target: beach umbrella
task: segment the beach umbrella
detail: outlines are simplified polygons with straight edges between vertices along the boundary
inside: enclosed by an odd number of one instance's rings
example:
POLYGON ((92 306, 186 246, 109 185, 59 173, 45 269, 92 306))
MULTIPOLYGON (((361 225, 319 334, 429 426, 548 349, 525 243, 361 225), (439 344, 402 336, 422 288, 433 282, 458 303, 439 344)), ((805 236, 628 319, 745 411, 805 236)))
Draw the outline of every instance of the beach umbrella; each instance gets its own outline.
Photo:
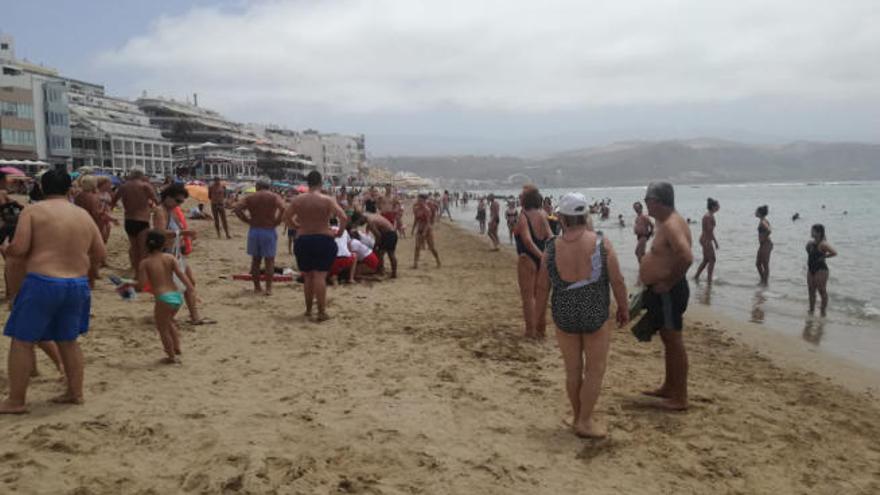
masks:
POLYGON ((296 186, 295 190, 299 193, 303 193, 308 192, 308 187, 305 185, 301 184, 301 185, 296 186))
POLYGON ((256 188, 255 185, 252 185, 242 190, 243 193, 247 194, 256 192, 256 188))
POLYGON ((0 171, 8 175, 13 176, 22 176, 27 175, 23 171, 15 167, 11 166, 3 166, 5 167, 0 167, 0 171))
POLYGON ((184 187, 189 192, 189 196, 195 199, 200 202, 204 203, 209 202, 209 195, 207 186, 199 185, 189 184, 184 187))

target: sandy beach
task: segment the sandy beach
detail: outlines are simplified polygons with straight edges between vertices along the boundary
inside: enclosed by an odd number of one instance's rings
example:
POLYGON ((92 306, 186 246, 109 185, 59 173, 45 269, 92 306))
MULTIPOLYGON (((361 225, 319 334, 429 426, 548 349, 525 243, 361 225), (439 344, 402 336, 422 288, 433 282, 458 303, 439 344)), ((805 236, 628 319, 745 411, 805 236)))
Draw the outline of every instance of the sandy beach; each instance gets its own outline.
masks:
MULTIPOLYGON (((803 360, 782 341, 772 345, 737 335, 752 333, 703 310, 690 313, 685 335, 691 359, 691 409, 681 414, 643 408, 638 391, 656 386, 664 374, 660 341, 640 345, 624 328, 615 334, 597 414, 609 425, 610 438, 600 441, 580 440, 568 432, 560 421, 569 414, 564 391, 562 364, 552 334, 543 344, 522 340, 514 255, 489 251, 487 243, 444 222, 437 229, 437 245, 444 264, 440 270, 423 254, 422 269, 411 270, 412 240, 402 240, 398 248, 402 269, 398 280, 331 288, 330 321, 320 324, 304 321, 301 285, 278 284, 272 297, 255 296, 249 283, 233 281, 231 275, 248 270, 243 225, 233 219, 234 240, 216 240, 212 222, 193 222, 201 232, 192 259, 205 315, 218 320, 216 326, 182 326, 183 365, 158 365, 163 353, 152 320, 152 296, 143 295, 133 302, 122 301, 104 279, 93 294, 93 326, 82 342, 86 358, 86 405, 61 407, 46 401, 63 388, 43 354, 38 355, 42 376, 31 382, 29 415, 0 418, 0 493, 141 494, 194 493, 439 493, 743 493, 880 493, 880 406, 875 373, 803 360)), ((122 273, 127 264, 125 235, 117 227, 110 242, 109 273, 122 273)), ((283 245, 279 265, 292 264, 283 245)), ((0 388, 6 389, 6 372, 0 372, 0 388)))

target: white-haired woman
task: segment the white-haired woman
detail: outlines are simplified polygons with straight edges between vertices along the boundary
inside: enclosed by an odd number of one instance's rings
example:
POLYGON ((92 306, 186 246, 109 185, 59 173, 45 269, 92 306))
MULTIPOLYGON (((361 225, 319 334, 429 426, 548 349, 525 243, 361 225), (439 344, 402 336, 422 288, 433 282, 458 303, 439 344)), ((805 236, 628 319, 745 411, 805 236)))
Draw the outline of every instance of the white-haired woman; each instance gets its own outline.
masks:
POLYGON ((606 435, 606 429, 594 420, 593 414, 605 372, 611 334, 614 323, 610 313, 610 292, 613 292, 617 307, 616 320, 620 327, 628 322, 628 309, 626 289, 616 254, 610 242, 599 232, 595 232, 590 228, 588 203, 582 194, 572 193, 561 197, 557 211, 564 230, 562 234, 548 242, 538 275, 537 307, 539 321, 544 317, 549 296, 554 323, 558 329, 556 333, 565 366, 567 395, 571 404, 573 416, 571 426, 577 436, 600 438, 606 435))

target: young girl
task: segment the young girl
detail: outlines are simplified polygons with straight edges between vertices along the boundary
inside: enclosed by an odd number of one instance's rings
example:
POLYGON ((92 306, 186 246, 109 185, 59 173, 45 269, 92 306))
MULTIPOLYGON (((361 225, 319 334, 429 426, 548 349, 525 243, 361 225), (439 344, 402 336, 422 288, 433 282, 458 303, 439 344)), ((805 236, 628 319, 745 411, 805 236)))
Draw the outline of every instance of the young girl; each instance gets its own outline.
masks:
POLYGON ((154 317, 166 356, 161 362, 167 364, 179 363, 180 347, 178 328, 174 320, 175 316, 184 300, 180 289, 193 290, 192 283, 180 267, 173 255, 161 252, 166 242, 166 236, 158 230, 150 230, 147 235, 146 243, 148 255, 139 265, 138 277, 136 289, 140 291, 148 282, 155 296, 154 317))

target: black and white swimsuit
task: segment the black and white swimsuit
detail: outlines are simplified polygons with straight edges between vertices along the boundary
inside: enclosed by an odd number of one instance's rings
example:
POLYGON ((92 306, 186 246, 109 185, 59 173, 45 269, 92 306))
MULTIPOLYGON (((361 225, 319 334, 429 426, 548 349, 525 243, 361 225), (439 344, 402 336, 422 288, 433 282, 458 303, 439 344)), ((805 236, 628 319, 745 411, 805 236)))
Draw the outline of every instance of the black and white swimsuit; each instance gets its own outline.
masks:
POLYGON ((607 265, 607 253, 604 246, 602 232, 597 232, 596 246, 590 259, 592 268, 590 278, 575 282, 567 282, 561 278, 556 265, 555 238, 547 244, 546 253, 547 267, 552 289, 551 302, 552 317, 557 327, 563 332, 577 334, 592 333, 600 329, 609 317, 610 292, 607 265))

